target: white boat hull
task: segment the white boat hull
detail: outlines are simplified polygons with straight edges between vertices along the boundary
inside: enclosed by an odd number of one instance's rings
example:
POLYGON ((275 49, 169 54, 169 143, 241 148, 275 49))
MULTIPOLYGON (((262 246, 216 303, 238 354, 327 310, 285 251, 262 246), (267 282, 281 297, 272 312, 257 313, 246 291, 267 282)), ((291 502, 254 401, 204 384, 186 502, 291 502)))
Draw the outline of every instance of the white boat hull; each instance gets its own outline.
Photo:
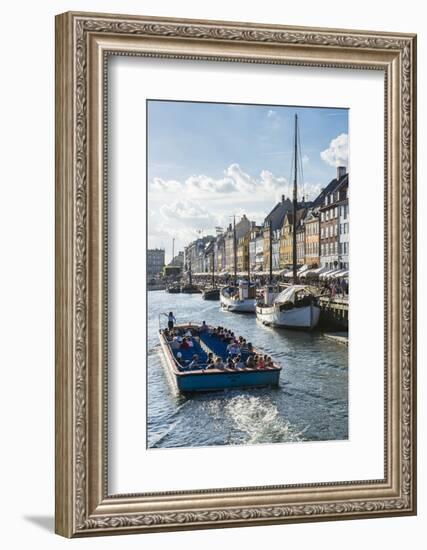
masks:
POLYGON ((317 306, 312 304, 304 307, 295 307, 289 310, 284 310, 280 311, 280 308, 276 306, 264 307, 256 307, 256 313, 257 317, 262 323, 267 325, 288 328, 294 328, 310 330, 314 329, 318 324, 320 316, 320 308, 317 306))
POLYGON ((229 311, 234 312, 251 313, 255 313, 256 305, 256 299, 245 299, 243 300, 228 298, 221 293, 220 300, 221 307, 229 311))

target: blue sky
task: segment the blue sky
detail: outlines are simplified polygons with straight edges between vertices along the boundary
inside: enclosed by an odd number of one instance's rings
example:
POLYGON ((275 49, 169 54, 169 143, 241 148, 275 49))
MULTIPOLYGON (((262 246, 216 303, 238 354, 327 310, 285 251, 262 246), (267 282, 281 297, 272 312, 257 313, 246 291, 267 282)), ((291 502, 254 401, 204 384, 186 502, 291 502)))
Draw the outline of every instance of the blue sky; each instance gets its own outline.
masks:
POLYGON ((294 115, 298 113, 303 173, 303 180, 299 182, 300 195, 312 200, 335 176, 337 165, 348 165, 348 110, 340 109, 163 101, 150 100, 147 105, 148 113, 148 160, 149 212, 148 247, 160 246, 166 248, 168 260, 173 236, 176 240, 176 251, 201 232, 205 235, 214 232, 215 226, 227 226, 233 214, 239 216, 244 212, 256 222, 261 222, 282 194, 291 195, 291 171, 292 167, 294 115))

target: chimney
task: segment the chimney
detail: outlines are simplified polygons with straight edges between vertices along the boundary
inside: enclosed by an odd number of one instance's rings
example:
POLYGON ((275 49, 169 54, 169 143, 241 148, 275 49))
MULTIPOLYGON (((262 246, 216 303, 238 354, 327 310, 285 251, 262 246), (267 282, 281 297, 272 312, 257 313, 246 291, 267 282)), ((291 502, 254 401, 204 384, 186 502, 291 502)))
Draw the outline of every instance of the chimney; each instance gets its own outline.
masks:
POLYGON ((344 166, 337 166, 337 178, 338 180, 346 174, 346 167, 344 166))

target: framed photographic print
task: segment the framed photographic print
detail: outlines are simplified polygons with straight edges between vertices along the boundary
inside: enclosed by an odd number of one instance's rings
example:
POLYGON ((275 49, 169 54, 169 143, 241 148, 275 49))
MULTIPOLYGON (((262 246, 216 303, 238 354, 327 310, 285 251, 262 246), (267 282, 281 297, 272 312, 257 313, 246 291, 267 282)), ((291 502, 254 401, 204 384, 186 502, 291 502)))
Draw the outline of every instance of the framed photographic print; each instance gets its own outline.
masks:
POLYGON ((415 331, 415 203, 416 36, 409 34, 306 28, 84 13, 64 13, 56 18, 56 532, 67 537, 405 515, 416 514, 415 331))

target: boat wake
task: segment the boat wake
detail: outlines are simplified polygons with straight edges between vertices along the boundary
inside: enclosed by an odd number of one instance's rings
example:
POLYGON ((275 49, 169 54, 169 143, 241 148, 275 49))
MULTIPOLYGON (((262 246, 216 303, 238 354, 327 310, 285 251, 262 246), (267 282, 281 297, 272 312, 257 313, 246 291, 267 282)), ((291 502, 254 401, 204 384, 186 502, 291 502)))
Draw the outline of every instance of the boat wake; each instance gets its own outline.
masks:
POLYGON ((251 396, 239 396, 232 399, 225 407, 226 413, 233 421, 237 429, 247 435, 243 442, 247 444, 298 442, 305 441, 304 433, 310 426, 306 426, 303 430, 298 430, 287 421, 281 417, 277 407, 267 398, 251 396))

